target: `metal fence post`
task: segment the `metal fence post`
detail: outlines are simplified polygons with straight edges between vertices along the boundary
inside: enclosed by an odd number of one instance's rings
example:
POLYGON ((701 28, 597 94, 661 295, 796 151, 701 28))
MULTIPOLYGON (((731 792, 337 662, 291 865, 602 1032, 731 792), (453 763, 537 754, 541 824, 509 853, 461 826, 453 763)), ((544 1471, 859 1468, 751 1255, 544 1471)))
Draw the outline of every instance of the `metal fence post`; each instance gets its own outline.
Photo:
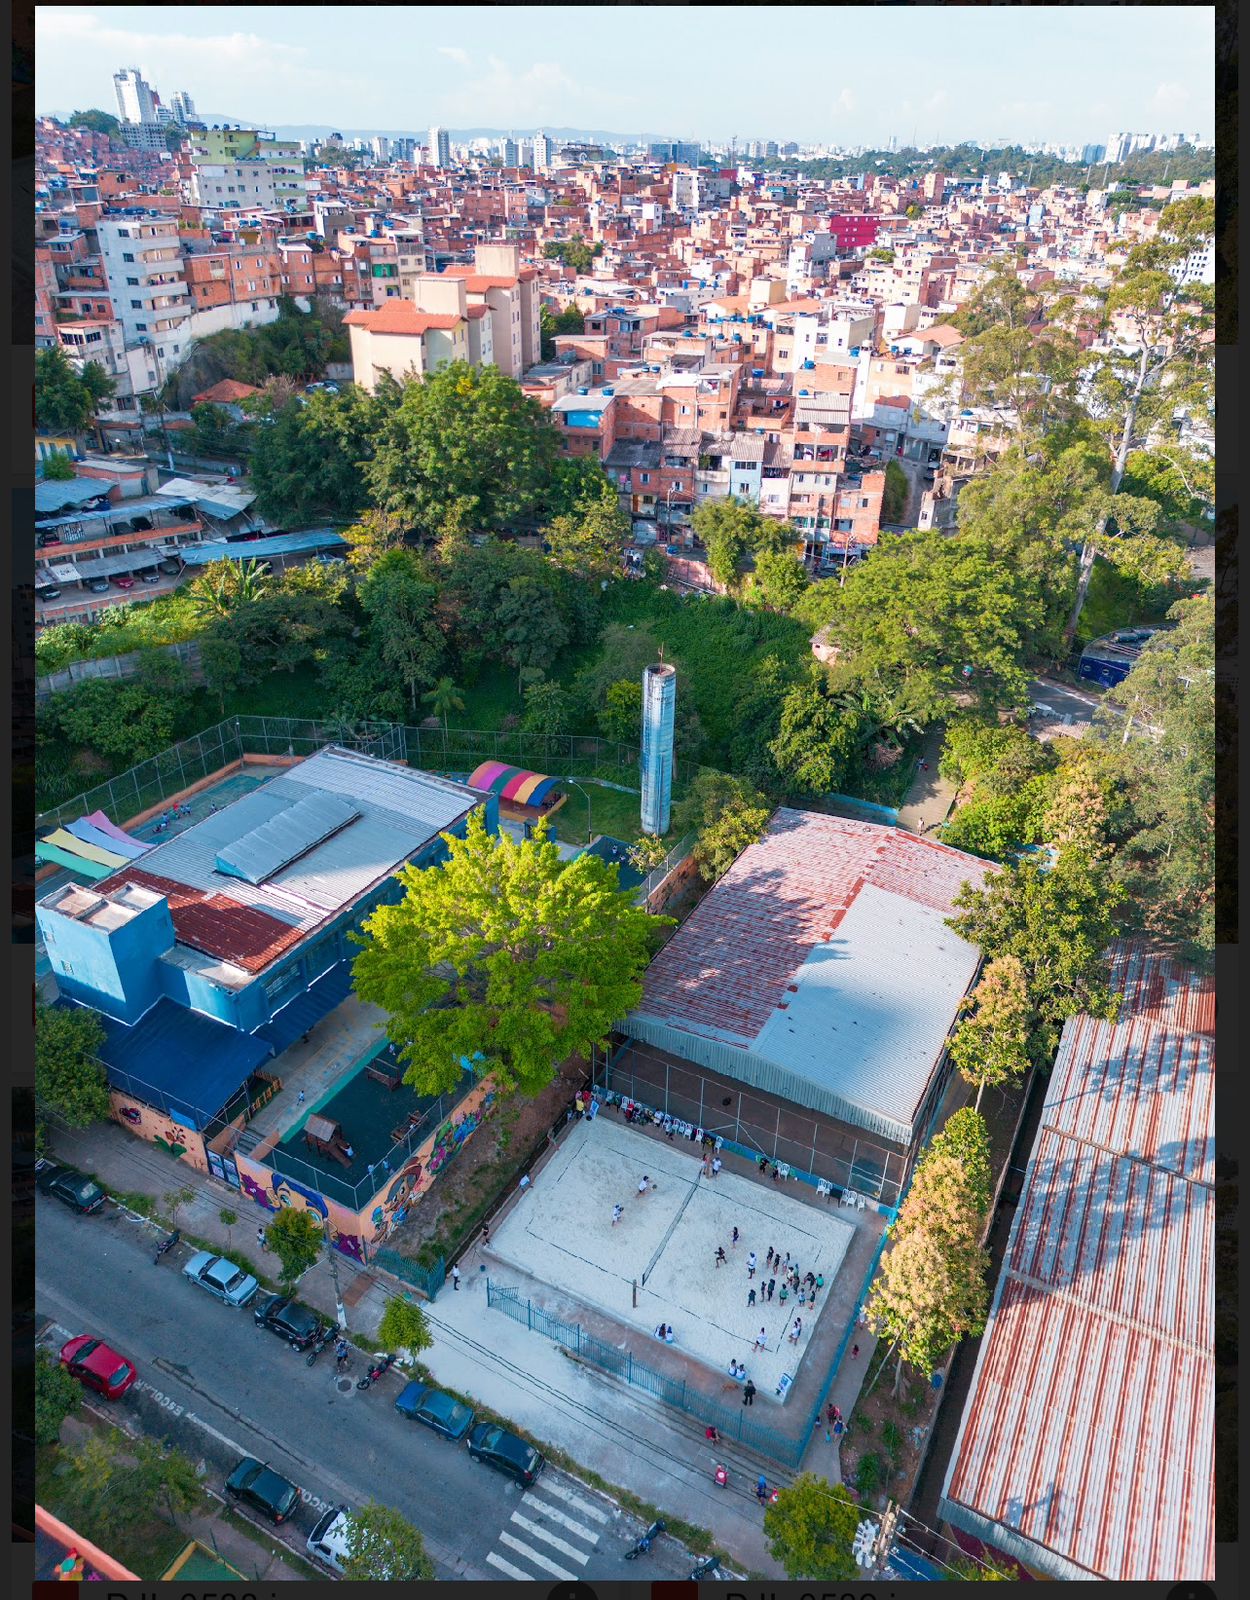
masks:
POLYGON ((532 1331, 533 1327, 532 1306, 532 1301, 527 1298, 527 1325, 528 1331, 532 1331))

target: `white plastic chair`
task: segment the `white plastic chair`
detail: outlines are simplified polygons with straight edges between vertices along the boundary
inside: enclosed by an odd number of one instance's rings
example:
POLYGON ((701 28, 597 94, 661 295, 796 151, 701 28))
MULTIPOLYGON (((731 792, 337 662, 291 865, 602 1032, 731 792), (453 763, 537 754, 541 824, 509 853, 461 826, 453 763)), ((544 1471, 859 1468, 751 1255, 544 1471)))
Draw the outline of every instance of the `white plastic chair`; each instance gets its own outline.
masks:
POLYGON ((855 1204, 855 1195, 853 1190, 846 1188, 841 1192, 840 1201, 840 1205, 853 1207, 855 1204))
POLYGON ((823 1180, 818 1180, 817 1187, 817 1192, 819 1196, 827 1198, 831 1195, 831 1185, 827 1182, 823 1180))
POLYGON ((858 1210, 863 1211, 866 1209, 867 1203, 866 1197, 857 1193, 855 1196, 855 1200, 858 1210))
POLYGON ((791 1174, 791 1167, 787 1164, 778 1164, 777 1171, 782 1180, 789 1178, 791 1174))

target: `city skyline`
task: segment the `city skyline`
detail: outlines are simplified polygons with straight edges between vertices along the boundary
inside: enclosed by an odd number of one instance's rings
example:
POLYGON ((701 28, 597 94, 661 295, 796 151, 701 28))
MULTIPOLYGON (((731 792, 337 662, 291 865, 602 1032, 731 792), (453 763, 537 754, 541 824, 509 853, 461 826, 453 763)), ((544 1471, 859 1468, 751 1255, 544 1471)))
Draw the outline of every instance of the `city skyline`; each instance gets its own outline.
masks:
POLYGON ((714 12, 672 7, 639 8, 635 20, 663 30, 660 49, 650 31, 634 45, 619 38, 625 7, 591 13, 561 7, 546 9, 541 39, 525 7, 492 8, 486 39, 477 28, 467 46, 445 9, 375 7, 352 11, 370 39, 387 30, 388 49, 370 62, 370 75, 325 65, 342 57, 341 19, 333 12, 280 7, 210 7, 181 11, 174 27, 167 11, 146 7, 37 11, 37 112, 113 107, 112 73, 133 65, 167 98, 180 89, 215 115, 274 124, 325 122, 351 129, 392 129, 572 126, 719 143, 754 139, 871 147, 993 141, 1089 144, 1118 129, 1213 134, 1214 11, 1206 7, 911 8, 909 38, 892 43, 886 73, 902 85, 899 94, 870 93, 843 48, 795 50, 795 38, 822 31, 823 12, 842 38, 881 19, 882 8, 778 8, 767 14, 776 27, 740 56, 718 54, 716 74, 691 74, 692 51, 705 55, 714 12), (1003 62, 1019 61, 1009 85, 998 88, 1003 62), (777 95, 760 97, 760 81, 776 81, 777 95))

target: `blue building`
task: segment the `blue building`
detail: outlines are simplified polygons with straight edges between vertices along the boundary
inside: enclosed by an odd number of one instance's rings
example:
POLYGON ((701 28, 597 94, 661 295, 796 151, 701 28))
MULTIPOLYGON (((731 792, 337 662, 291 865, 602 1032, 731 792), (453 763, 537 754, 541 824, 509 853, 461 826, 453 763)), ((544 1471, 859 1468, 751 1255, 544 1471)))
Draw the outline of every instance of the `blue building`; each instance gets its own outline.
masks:
POLYGON ((649 666, 644 670, 641 765, 641 822, 644 834, 662 836, 668 831, 671 819, 676 673, 672 665, 662 663, 649 666))
POLYGON ((1078 668, 1078 678, 1110 687, 1121 682, 1133 668, 1145 645, 1158 629, 1148 627, 1126 630, 1091 641, 1082 652, 1078 668))
POLYGON ((95 885, 62 887, 37 904, 36 916, 61 995, 101 1012, 108 1033, 103 1055, 112 1085, 202 1131, 245 1093, 248 1078, 262 1062, 286 1049, 348 996, 354 947, 347 940, 377 906, 403 898, 395 873, 406 864, 434 865, 446 857, 442 832, 463 836, 470 813, 482 807, 488 828, 497 829, 497 800, 453 781, 332 746, 299 763, 95 885))

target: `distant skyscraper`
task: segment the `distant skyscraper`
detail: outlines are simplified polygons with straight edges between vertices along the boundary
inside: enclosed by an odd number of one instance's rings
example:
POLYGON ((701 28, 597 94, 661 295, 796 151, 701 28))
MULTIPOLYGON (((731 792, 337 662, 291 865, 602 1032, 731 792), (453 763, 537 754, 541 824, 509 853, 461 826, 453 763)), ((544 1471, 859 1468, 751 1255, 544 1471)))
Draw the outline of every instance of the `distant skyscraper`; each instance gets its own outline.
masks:
POLYGON ((532 165, 535 172, 548 172, 553 160, 555 151, 554 141, 542 131, 534 135, 532 165))
POLYGON ((375 135, 371 141, 371 149, 375 162, 384 163, 388 160, 391 153, 391 141, 386 135, 375 135))
POLYGON ((517 141, 510 135, 503 143, 503 163, 505 168, 512 169, 517 167, 519 162, 519 154, 517 141))
POLYGON ((139 124, 156 124, 158 120, 152 89, 142 77, 139 69, 134 67, 121 70, 113 75, 120 118, 123 122, 139 124))
POLYGON ((668 831, 671 820, 676 670, 671 664, 659 663, 647 667, 644 672, 641 765, 641 823, 644 834, 661 836, 668 831))
POLYGON ((450 135, 448 131, 437 126, 432 126, 429 135, 429 155, 431 163, 440 169, 448 169, 451 165, 450 135))
POLYGON ((184 92, 178 90, 171 98, 171 109, 177 122, 184 126, 188 123, 196 120, 195 108, 190 96, 184 92))

